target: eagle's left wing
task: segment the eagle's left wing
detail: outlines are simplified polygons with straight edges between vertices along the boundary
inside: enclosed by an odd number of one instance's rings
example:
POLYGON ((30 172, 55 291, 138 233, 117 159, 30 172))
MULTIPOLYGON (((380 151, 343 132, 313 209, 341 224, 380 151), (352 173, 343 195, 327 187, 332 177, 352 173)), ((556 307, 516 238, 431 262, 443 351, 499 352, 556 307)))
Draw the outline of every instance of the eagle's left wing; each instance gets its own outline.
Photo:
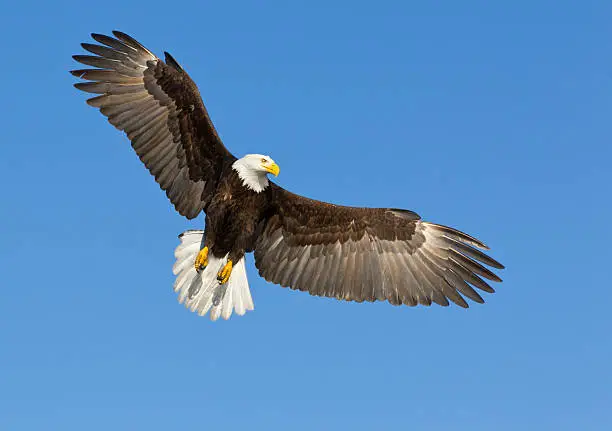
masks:
POLYGON ((500 278, 483 265, 503 269, 502 265, 482 252, 487 247, 475 238, 451 228, 422 221, 416 213, 405 210, 381 208, 355 208, 324 203, 293 194, 271 183, 269 192, 271 208, 259 234, 254 252, 256 265, 261 276, 268 281, 315 295, 360 302, 386 300, 395 305, 404 304, 413 306, 419 304, 429 305, 433 302, 445 306, 449 304, 448 299, 462 307, 469 307, 462 295, 480 303, 485 302, 473 287, 488 292, 495 292, 484 279, 500 282, 500 278))
POLYGON ((135 151, 180 214, 191 219, 206 209, 221 173, 235 158, 226 148, 219 137, 209 116, 194 82, 170 55, 166 53, 165 62, 158 58, 135 39, 119 31, 113 31, 114 37, 98 34, 92 34, 93 39, 100 44, 82 43, 83 48, 95 55, 74 55, 74 60, 94 68, 74 70, 72 74, 86 81, 75 84, 77 89, 98 95, 87 100, 88 104, 99 109, 109 122, 128 136, 135 151))

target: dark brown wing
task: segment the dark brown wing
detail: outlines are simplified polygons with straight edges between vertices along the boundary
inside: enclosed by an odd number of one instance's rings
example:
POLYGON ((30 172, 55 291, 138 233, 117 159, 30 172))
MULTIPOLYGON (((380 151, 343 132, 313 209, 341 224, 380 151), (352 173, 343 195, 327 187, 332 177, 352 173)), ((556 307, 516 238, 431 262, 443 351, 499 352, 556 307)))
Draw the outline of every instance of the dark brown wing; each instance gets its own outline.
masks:
POLYGON ((271 208, 269 216, 257 240, 255 251, 255 262, 261 276, 272 282, 316 295, 352 301, 367 301, 386 300, 393 304, 429 305, 433 302, 445 306, 449 304, 448 299, 463 307, 469 307, 462 295, 480 303, 485 302, 473 287, 489 292, 495 292, 482 278, 499 282, 500 278, 483 265, 503 269, 502 265, 478 250, 488 248, 477 239, 451 228, 421 221, 416 213, 405 210, 377 208, 356 208, 333 205, 301 197, 272 184, 269 192, 271 208))
POLYGON ((115 38, 97 34, 91 36, 102 45, 83 43, 83 48, 96 55, 77 55, 73 57, 76 61, 97 68, 71 71, 73 75, 88 81, 75 84, 75 88, 100 95, 87 100, 88 104, 98 108, 116 128, 125 132, 137 154, 162 188, 179 213, 191 219, 205 209, 224 166, 235 159, 224 146, 212 124, 195 83, 170 55, 166 54, 166 64, 134 39, 124 33, 113 31, 115 38))

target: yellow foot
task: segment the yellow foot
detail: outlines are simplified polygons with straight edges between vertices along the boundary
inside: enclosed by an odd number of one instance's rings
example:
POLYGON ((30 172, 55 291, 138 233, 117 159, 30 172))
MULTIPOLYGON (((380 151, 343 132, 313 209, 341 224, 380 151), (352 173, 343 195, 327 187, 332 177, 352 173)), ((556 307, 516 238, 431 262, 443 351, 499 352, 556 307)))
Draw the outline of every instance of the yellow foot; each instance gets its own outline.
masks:
POLYGON ((225 284, 229 280, 232 270, 233 264, 231 260, 228 260, 228 261, 224 267, 220 270, 217 276, 217 280, 219 281, 219 284, 225 284))
POLYGON ((199 272, 201 270, 205 268, 208 264, 208 254, 209 250, 208 247, 203 247, 205 248, 201 249, 196 258, 194 264, 195 269, 199 272))

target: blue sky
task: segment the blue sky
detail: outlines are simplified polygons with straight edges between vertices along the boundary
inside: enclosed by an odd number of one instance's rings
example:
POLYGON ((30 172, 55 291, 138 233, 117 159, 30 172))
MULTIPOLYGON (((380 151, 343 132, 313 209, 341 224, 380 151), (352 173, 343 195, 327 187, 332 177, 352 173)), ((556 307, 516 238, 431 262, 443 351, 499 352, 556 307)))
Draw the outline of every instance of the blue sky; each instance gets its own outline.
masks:
POLYGON ((343 1, 163 2, 155 0, 145 3, 22 2, 2 5, 2 144, 0 148, 0 178, 2 185, 0 264, 3 298, 0 303, 0 430, 150 430, 255 429, 600 430, 612 428, 610 281, 612 116, 612 3, 605 1, 343 1), (426 220, 452 225, 480 238, 492 247, 492 255, 507 266, 497 293, 468 309, 342 303, 284 289, 259 280, 250 260, 249 272, 256 310, 217 324, 189 313, 177 303, 171 288, 173 253, 179 232, 202 225, 202 218, 190 223, 178 215, 130 149, 127 139, 84 102, 67 71, 78 66, 70 60, 91 32, 108 33, 115 28, 133 35, 154 52, 170 51, 198 83, 213 120, 227 146, 237 155, 255 152, 269 154, 283 167, 278 182, 292 191, 335 203, 415 209, 426 220))

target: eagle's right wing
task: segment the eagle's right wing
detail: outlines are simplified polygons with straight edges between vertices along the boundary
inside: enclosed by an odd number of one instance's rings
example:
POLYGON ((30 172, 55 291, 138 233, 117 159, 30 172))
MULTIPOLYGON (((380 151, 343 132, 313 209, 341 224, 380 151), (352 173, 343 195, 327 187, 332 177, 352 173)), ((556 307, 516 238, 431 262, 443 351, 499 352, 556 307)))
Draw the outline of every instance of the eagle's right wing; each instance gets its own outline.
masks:
POLYGON ((333 297, 338 299, 356 302, 386 300, 393 304, 429 305, 433 302, 445 306, 451 301, 462 307, 469 307, 463 296, 477 302, 485 302, 473 287, 488 292, 495 292, 484 279, 499 282, 500 278, 484 265, 502 270, 502 265, 480 250, 488 248, 475 238, 452 228, 422 221, 418 215, 411 211, 386 208, 358 208, 335 205, 306 198, 289 192, 271 183, 269 192, 270 210, 258 236, 254 252, 255 262, 261 276, 271 282, 319 296, 333 297))
POLYGON ((98 108, 116 128, 125 132, 136 152, 180 214, 190 219, 196 217, 207 205, 225 164, 235 161, 234 156, 226 149, 212 124, 195 83, 170 55, 166 53, 166 63, 160 59, 131 37, 118 31, 113 31, 115 38, 97 34, 91 36, 102 45, 83 43, 83 48, 96 55, 77 55, 73 57, 76 61, 96 68, 71 71, 73 75, 88 81, 75 84, 76 89, 100 95, 87 100, 88 104, 98 108))

